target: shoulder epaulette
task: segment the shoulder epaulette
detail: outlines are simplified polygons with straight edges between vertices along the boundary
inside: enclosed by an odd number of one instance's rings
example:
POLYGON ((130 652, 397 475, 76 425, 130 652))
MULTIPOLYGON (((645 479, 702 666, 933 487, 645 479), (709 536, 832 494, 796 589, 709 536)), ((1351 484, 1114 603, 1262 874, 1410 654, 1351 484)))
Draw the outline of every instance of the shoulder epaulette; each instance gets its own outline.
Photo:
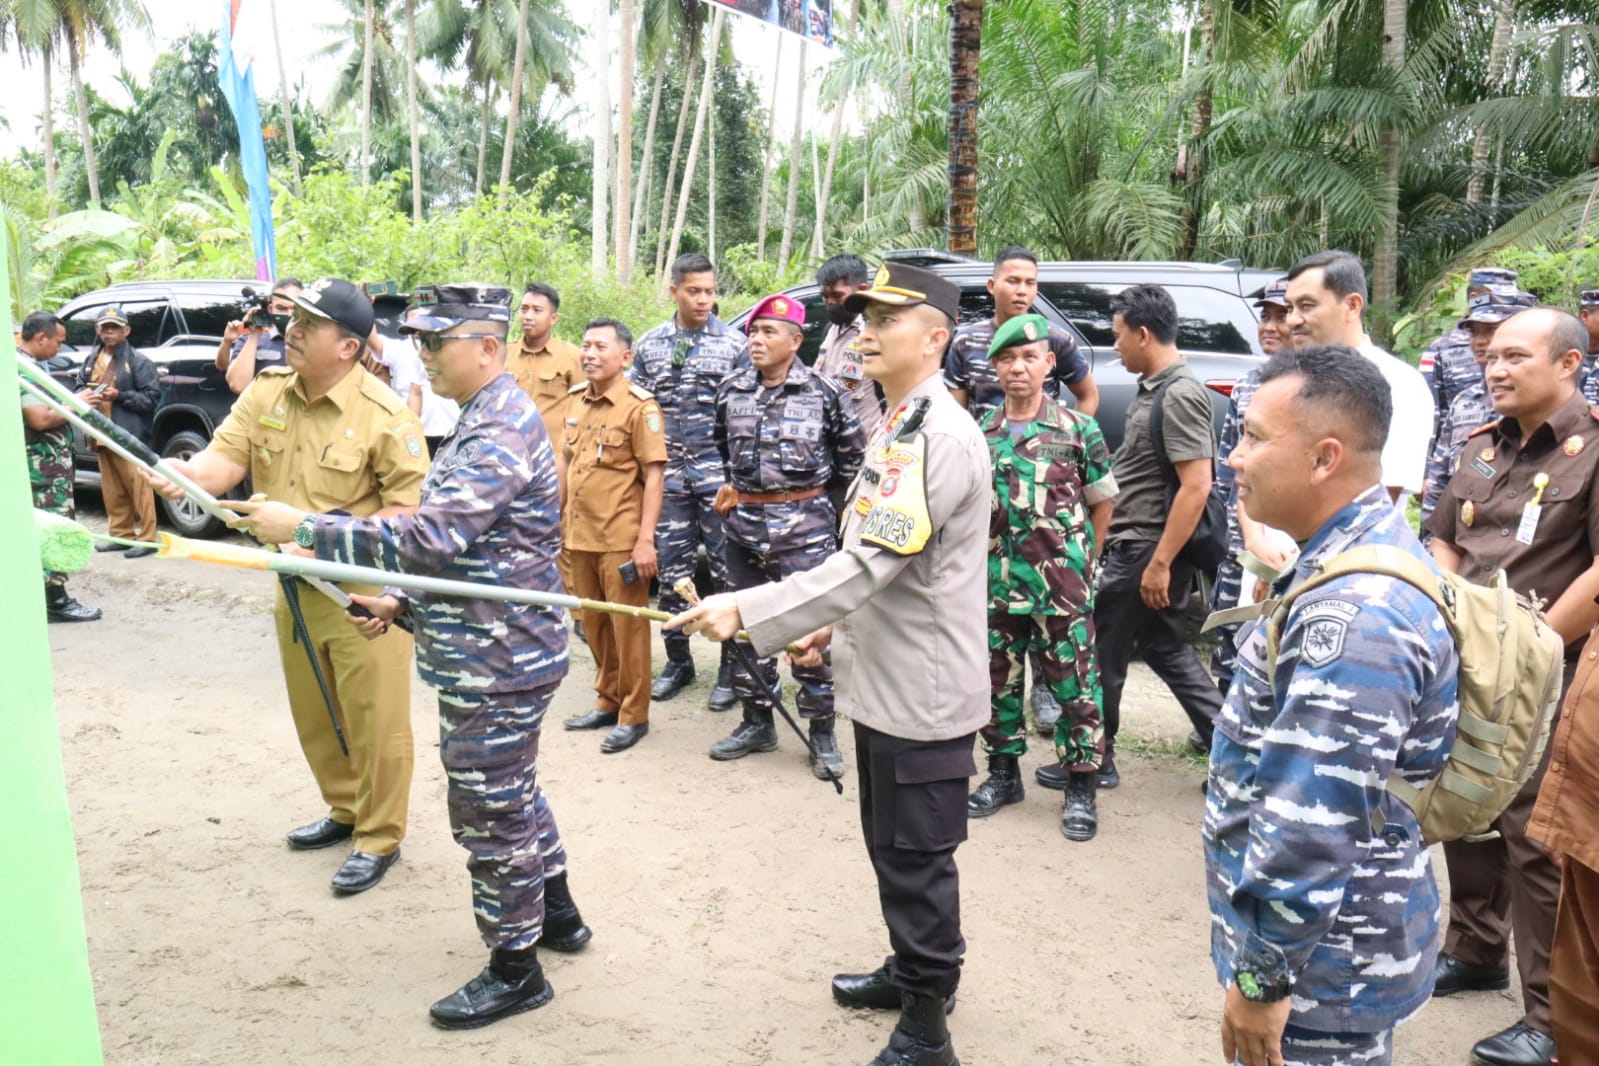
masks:
POLYGON ((369 379, 361 383, 359 391, 364 396, 377 404, 390 414, 403 410, 409 411, 409 408, 389 386, 380 380, 369 375, 369 379))
POLYGON ((1494 429, 1500 425, 1502 419, 1495 419, 1495 420, 1485 424, 1471 431, 1468 435, 1468 439, 1494 429))
POLYGON ((293 368, 283 365, 267 366, 259 370, 258 376, 285 376, 294 372, 293 368))
POLYGON ((568 395, 576 394, 585 390, 589 387, 587 381, 571 386, 568 391, 568 395))
POLYGON ((653 393, 639 385, 633 384, 629 386, 629 393, 641 401, 645 401, 654 399, 653 393))

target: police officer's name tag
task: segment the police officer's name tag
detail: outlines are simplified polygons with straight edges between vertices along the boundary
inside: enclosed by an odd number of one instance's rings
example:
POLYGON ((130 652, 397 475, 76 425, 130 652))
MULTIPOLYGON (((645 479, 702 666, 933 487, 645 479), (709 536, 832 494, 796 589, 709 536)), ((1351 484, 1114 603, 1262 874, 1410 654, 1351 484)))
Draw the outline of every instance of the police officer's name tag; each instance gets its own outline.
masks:
POLYGON ((1472 468, 1480 475, 1486 478, 1493 478, 1495 474, 1493 466, 1483 460, 1482 456, 1474 457, 1471 463, 1472 468))

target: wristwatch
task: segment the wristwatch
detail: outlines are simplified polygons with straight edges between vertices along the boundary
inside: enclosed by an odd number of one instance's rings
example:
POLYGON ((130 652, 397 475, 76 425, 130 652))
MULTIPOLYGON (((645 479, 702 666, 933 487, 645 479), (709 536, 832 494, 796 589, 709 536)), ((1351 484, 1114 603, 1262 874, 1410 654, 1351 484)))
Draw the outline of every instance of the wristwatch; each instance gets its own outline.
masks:
POLYGON ((299 546, 306 549, 310 549, 314 547, 315 524, 317 515, 307 514, 293 530, 293 540, 299 546))
POLYGON ((1247 970, 1240 970, 1235 973, 1235 980, 1242 995, 1249 1001, 1259 1003, 1274 1003, 1286 998, 1291 990, 1291 982, 1286 976, 1266 977, 1247 970))

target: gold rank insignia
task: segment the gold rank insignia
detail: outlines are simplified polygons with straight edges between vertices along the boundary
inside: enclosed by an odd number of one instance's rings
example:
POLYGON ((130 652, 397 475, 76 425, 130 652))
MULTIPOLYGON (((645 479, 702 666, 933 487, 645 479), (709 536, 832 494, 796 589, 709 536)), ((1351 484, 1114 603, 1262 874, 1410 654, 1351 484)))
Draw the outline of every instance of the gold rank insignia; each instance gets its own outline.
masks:
POLYGON ((1492 463, 1496 458, 1496 450, 1492 447, 1484 449, 1479 455, 1485 462, 1492 463))
POLYGON ((1475 511, 1473 502, 1469 500, 1462 502, 1460 514, 1461 520, 1465 526, 1470 527, 1474 524, 1475 511))
POLYGON ((771 307, 773 312, 779 315, 785 315, 789 309, 786 301, 782 297, 773 300, 771 307))
POLYGON ((1577 456, 1584 450, 1585 442, 1581 436, 1573 435, 1565 440, 1562 447, 1564 454, 1571 457, 1577 456))
POLYGON ((872 288, 881 288, 886 287, 890 279, 889 270, 886 265, 882 265, 878 269, 873 279, 872 288))

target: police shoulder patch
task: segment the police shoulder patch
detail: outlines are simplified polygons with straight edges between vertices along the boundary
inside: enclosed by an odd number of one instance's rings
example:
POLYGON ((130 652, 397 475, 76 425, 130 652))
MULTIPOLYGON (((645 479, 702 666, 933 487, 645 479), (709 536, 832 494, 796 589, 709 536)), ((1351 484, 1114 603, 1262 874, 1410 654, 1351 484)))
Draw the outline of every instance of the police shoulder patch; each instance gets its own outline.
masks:
POLYGON ((632 384, 629 388, 629 393, 639 400, 654 400, 653 393, 637 384, 632 384))

